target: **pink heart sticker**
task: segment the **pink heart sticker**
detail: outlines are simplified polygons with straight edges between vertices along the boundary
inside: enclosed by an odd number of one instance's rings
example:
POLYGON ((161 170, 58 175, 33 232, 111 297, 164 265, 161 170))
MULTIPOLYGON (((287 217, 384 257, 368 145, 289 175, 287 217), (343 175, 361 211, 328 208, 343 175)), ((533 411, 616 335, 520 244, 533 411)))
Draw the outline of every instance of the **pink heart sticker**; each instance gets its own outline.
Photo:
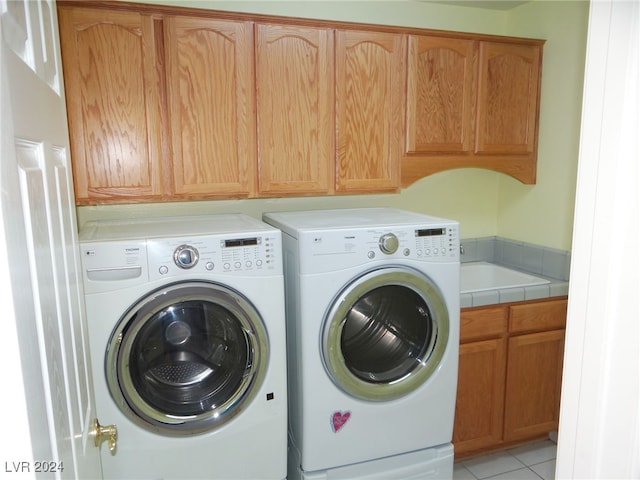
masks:
POLYGON ((333 432, 336 433, 344 426, 351 416, 351 412, 347 411, 345 412, 337 411, 332 414, 331 420, 331 424, 333 432))

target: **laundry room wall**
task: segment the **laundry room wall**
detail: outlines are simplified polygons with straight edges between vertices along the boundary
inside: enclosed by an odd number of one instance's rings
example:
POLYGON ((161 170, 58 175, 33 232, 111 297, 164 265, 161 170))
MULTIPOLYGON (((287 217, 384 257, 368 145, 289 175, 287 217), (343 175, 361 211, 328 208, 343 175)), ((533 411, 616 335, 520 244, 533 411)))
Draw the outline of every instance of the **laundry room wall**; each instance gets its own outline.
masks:
POLYGON ((588 5, 587 0, 551 2, 536 0, 509 10, 496 10, 420 1, 353 1, 349 2, 293 1, 263 1, 171 0, 159 1, 145 0, 145 2, 222 10, 369 23, 400 25, 413 27, 542 38, 549 39, 544 49, 542 101, 538 165, 538 181, 536 185, 525 185, 503 174, 483 169, 469 168, 441 172, 422 179, 395 194, 263 199, 225 200, 152 204, 78 206, 79 223, 95 219, 182 214, 240 212, 259 218, 264 211, 372 206, 392 206, 459 220, 462 238, 498 235, 565 250, 570 250, 577 160, 577 152, 588 5))
POLYGON ((587 1, 534 1, 513 9, 508 26, 508 34, 516 36, 544 38, 542 93, 540 112, 537 182, 536 186, 526 186, 503 175, 499 179, 497 234, 504 237, 570 250, 571 245, 580 130, 589 5, 587 1))

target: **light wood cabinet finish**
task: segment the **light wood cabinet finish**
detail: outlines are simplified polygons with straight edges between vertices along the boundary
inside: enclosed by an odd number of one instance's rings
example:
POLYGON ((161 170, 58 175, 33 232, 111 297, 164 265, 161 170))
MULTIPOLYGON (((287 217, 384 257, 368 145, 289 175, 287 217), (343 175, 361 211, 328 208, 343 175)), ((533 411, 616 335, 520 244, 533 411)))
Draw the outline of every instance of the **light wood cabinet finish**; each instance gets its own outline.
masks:
POLYGON ((342 192, 393 191, 399 189, 400 167, 400 158, 402 154, 403 104, 404 93, 406 44, 404 35, 366 31, 340 31, 336 31, 336 88, 337 170, 336 191, 342 192))
POLYGON ((256 25, 256 55, 257 73, 256 77, 259 185, 258 192, 263 195, 324 194, 333 192, 334 174, 334 91, 333 87, 334 69, 334 51, 333 31, 329 29, 296 27, 283 25, 256 25))
POLYGON ((565 330, 553 330, 511 337, 509 340, 505 398, 504 441, 522 440, 542 435, 558 428, 565 330))
POLYGON ((77 204, 306 195, 393 192, 428 174, 451 168, 472 166, 500 170, 530 184, 535 180, 541 51, 542 41, 421 29, 281 17, 103 0, 92 2, 57 1, 77 204))
POLYGON ((247 197, 255 192, 255 145, 253 51, 253 25, 249 22, 219 21, 204 18, 181 16, 166 16, 164 20, 164 43, 166 62, 166 80, 170 133, 170 146, 173 181, 172 197, 247 197))
POLYGON ((513 333, 523 333, 535 331, 558 329, 564 329, 566 324, 567 302, 565 299, 559 299, 535 303, 514 305, 509 308, 510 312, 509 319, 509 331, 513 333))
POLYGON ((467 342, 472 340, 496 337, 503 335, 507 330, 508 308, 504 306, 496 307, 484 307, 472 309, 466 309, 462 310, 460 318, 460 342, 467 342))
POLYGON ((409 39, 409 61, 408 66, 406 146, 407 153, 468 153, 472 147, 474 122, 472 122, 474 107, 475 69, 474 65, 475 51, 475 42, 470 40, 411 35, 409 39))
POLYGON ((558 428, 563 359, 564 334, 567 306, 567 298, 552 299, 465 309, 461 311, 458 389, 453 435, 456 458, 460 458, 481 452, 496 449, 541 436, 558 428))
POLYGON ((155 26, 151 16, 138 13, 59 7, 59 20, 71 145, 73 174, 75 185, 76 203, 85 204, 108 199, 159 199, 162 195, 162 180, 159 77, 156 67, 155 26))
POLYGON ((506 344, 507 307, 498 307, 462 311, 461 316, 461 342, 459 356, 458 386, 453 435, 456 456, 472 451, 480 450, 501 443, 503 428, 504 396, 504 381, 506 362, 506 344))
POLYGON ((524 44, 412 35, 409 40, 406 137, 405 153, 402 162, 402 184, 407 185, 428 174, 457 167, 480 167, 496 170, 512 176, 525 183, 535 183, 536 175, 538 123, 541 76, 542 43, 524 44))
POLYGON ((538 47, 492 42, 479 42, 479 80, 477 130, 475 151, 480 154, 521 154, 528 158, 533 154, 536 147, 537 131, 537 120, 539 106, 540 70, 541 53, 538 47))

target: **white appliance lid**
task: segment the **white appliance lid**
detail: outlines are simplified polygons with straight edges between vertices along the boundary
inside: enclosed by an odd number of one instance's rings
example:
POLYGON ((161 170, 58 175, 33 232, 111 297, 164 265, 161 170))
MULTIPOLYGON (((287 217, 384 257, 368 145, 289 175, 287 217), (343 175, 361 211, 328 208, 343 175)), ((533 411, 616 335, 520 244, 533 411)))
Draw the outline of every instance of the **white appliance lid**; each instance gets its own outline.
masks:
POLYGON ((208 214, 206 215, 198 215, 163 217, 139 218, 89 221, 82 225, 79 232, 79 238, 80 242, 94 241, 140 239, 199 235, 222 234, 231 234, 235 235, 245 233, 270 232, 276 230, 271 226, 245 214, 208 214))
POLYGON ((363 208, 282 212, 265 213, 262 219, 290 234, 296 231, 306 231, 340 229, 361 228, 410 225, 415 226, 440 225, 457 223, 456 221, 394 208, 382 207, 369 207, 363 208))

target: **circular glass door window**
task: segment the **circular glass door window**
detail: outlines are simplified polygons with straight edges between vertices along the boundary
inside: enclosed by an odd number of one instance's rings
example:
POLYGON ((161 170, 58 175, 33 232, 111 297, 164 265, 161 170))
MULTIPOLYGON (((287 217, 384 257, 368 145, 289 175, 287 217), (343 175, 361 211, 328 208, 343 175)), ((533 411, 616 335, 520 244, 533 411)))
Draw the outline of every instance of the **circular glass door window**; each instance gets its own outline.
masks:
POLYGON ((153 292, 139 302, 121 319, 112 336, 106 358, 107 378, 111 394, 123 412, 145 428, 167 434, 186 435, 212 430, 229 421, 253 398, 264 378, 268 353, 267 334, 260 316, 253 306, 239 293, 217 284, 202 282, 188 282, 175 284, 153 292))
POLYGON ((425 276, 404 268, 395 267, 370 272, 349 284, 337 297, 325 321, 323 344, 323 352, 326 367, 335 384, 350 394, 366 400, 382 401, 400 397, 416 389, 430 377, 440 362, 445 351, 449 334, 449 317, 445 302, 439 289, 425 276))

